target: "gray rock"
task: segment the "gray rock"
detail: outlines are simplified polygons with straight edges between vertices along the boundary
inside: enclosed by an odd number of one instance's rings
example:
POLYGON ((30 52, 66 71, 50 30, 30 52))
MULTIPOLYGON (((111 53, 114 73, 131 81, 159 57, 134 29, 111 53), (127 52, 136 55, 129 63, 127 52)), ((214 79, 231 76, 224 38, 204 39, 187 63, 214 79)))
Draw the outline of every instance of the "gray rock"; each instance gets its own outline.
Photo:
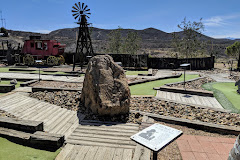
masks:
POLYGON ((121 114, 125 114, 129 112, 130 100, 130 90, 127 81, 125 73, 123 69, 113 61, 112 57, 105 55, 99 55, 101 56, 96 56, 91 59, 88 65, 84 81, 81 97, 81 101, 87 109, 89 107, 94 114, 103 115, 107 115, 111 116, 121 114))
POLYGON ((14 79, 10 81, 10 84, 15 84, 16 85, 17 84, 17 80, 15 79, 14 79))

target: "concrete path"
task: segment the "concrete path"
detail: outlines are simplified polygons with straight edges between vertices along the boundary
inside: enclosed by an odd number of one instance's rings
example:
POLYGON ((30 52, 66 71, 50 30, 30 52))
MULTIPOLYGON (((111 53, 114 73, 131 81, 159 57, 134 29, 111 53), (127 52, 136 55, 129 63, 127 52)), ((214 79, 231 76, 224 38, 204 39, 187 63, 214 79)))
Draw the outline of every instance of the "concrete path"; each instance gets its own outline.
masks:
MULTIPOLYGON (((18 73, 13 73, 1 72, 0 74, 0 78, 17 79, 31 79, 38 80, 39 78, 39 75, 37 74, 18 73)), ((61 76, 45 75, 41 75, 40 78, 43 80, 52 80, 57 81, 74 82, 83 82, 84 80, 84 76, 79 77, 65 76, 61 76)))
POLYGON ((157 93, 156 98, 170 100, 180 103, 185 103, 190 104, 203 106, 212 108, 223 109, 223 108, 220 103, 216 100, 217 99, 213 97, 201 96, 195 95, 185 94, 170 92, 162 91, 158 90, 157 93))
POLYGON ((79 114, 78 115, 76 111, 71 111, 49 103, 37 100, 37 99, 29 97, 27 93, 21 92, 17 92, 15 93, 0 97, 0 110, 3 110, 19 118, 27 120, 40 121, 44 122, 44 131, 51 133, 53 133, 65 135, 65 139, 66 138, 78 127, 79 123, 84 117, 84 115, 79 114))
POLYGON ((236 81, 226 78, 230 75, 226 73, 220 73, 218 74, 206 74, 207 76, 213 79, 217 82, 234 82, 236 81))
POLYGON ((233 147, 236 139, 234 138, 225 138, 217 137, 199 136, 187 135, 183 135, 176 140, 183 160, 227 160, 230 151, 233 147))

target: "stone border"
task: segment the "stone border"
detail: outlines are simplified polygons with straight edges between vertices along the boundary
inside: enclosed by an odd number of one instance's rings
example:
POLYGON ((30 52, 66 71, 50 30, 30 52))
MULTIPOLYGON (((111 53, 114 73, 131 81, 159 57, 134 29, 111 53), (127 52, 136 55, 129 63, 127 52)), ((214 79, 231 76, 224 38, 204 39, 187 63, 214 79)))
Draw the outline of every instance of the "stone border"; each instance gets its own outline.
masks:
POLYGON ((82 91, 82 88, 58 88, 44 87, 32 87, 32 92, 36 92, 40 91, 44 92, 42 91, 47 91, 51 92, 56 91, 82 91))
MULTIPOLYGON (((189 80, 185 81, 185 83, 191 82, 196 80, 206 78, 206 76, 202 76, 204 77, 200 77, 189 80)), ((166 86, 178 84, 184 83, 184 81, 180 81, 182 82, 169 83, 165 84, 166 86)), ((199 76, 201 76, 200 73, 199 76)))
POLYGON ((164 86, 160 86, 162 87, 155 87, 152 89, 157 90, 169 92, 179 93, 186 94, 196 95, 203 96, 214 97, 213 92, 211 91, 199 90, 191 89, 187 89, 172 87, 164 86))
POLYGON ((130 112, 133 113, 140 113, 141 115, 148 116, 154 119, 161 120, 161 121, 169 123, 182 125, 187 126, 191 128, 197 129, 206 130, 213 132, 215 132, 223 134, 228 134, 239 135, 240 133, 240 127, 236 127, 230 126, 221 125, 210 123, 203 122, 192 120, 193 121, 186 119, 178 118, 174 117, 166 116, 159 115, 145 112, 131 110, 130 112))
POLYGON ((159 80, 173 78, 178 78, 183 74, 178 74, 176 75, 163 77, 159 77, 146 79, 137 80, 129 83, 127 84, 130 86, 143 83, 154 81, 159 80))
POLYGON ((6 93, 10 92, 15 89, 15 84, 0 84, 0 93, 6 93))
POLYGON ((215 108, 207 106, 195 104, 183 102, 171 100, 163 98, 159 98, 155 97, 154 98, 165 101, 173 103, 181 104, 189 106, 198 107, 202 109, 210 109, 216 111, 224 112, 229 113, 231 113, 231 111, 229 110, 219 108, 215 108))
POLYGON ((38 80, 29 80, 31 81, 27 81, 20 84, 21 87, 25 87, 30 85, 36 82, 38 82, 38 80))

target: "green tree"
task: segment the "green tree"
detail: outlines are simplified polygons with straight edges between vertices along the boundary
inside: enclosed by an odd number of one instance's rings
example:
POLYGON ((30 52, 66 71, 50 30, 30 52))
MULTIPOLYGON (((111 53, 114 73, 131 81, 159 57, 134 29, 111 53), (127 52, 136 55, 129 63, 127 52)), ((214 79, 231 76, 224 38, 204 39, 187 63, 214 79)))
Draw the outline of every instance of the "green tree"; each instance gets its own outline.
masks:
POLYGON ((202 44, 199 39, 201 37, 202 33, 203 30, 204 32, 204 26, 201 18, 199 22, 193 21, 194 22, 188 21, 186 20, 186 16, 183 21, 177 27, 183 31, 183 35, 181 38, 178 42, 178 48, 180 45, 181 50, 180 51, 186 58, 190 58, 195 57, 203 50, 202 48, 202 44))
POLYGON ((108 41, 107 52, 114 53, 121 53, 122 49, 122 37, 121 32, 122 28, 120 27, 118 27, 118 29, 111 31, 108 35, 108 41))
POLYGON ((0 28, 0 33, 4 33, 3 34, 4 37, 8 37, 8 31, 3 27, 0 28))
POLYGON ((227 47, 225 51, 226 54, 234 58, 238 61, 238 65, 237 66, 238 70, 240 70, 240 42, 238 41, 237 41, 232 45, 227 47))
POLYGON ((123 52, 126 53, 133 54, 137 54, 137 52, 140 48, 141 39, 138 35, 137 32, 135 32, 131 31, 133 32, 128 32, 128 33, 124 41, 123 48, 123 52))

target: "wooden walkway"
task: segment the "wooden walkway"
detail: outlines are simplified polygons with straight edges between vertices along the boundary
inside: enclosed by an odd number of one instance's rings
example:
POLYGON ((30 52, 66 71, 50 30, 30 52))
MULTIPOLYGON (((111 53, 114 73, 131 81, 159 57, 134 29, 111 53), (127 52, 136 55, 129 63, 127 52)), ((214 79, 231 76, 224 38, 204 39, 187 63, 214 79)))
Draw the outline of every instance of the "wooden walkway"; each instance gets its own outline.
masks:
POLYGON ((77 111, 71 111, 49 103, 37 100, 37 99, 29 97, 26 93, 21 92, 18 92, 5 96, 0 97, 0 110, 3 110, 19 118, 27 120, 41 121, 44 122, 44 131, 51 133, 53 133, 65 135, 66 139, 75 129, 79 124, 79 120, 80 122, 84 117, 84 115, 77 115, 77 111))
POLYGON ((139 131, 139 124, 125 123, 103 122, 98 121, 86 120, 82 120, 79 125, 73 133, 67 138, 66 143, 67 143, 63 149, 60 153, 56 158, 56 160, 66 160, 64 159, 73 160, 132 160, 149 160, 151 151, 137 144, 129 138, 139 131))
POLYGON ((215 99, 217 98, 212 97, 202 96, 185 94, 170 92, 162 91, 158 90, 157 93, 156 98, 170 100, 180 103, 185 103, 194 105, 198 105, 212 108, 223 109, 223 108, 220 103, 215 99))
MULTIPOLYGON (((17 79, 27 79, 38 80, 39 78, 39 75, 37 74, 18 73, 11 73, 5 72, 1 72, 0 74, 0 78, 17 79)), ((57 81, 74 82, 83 82, 84 80, 84 76, 79 77, 65 76, 61 76, 45 75, 41 75, 40 78, 43 80, 52 80, 57 81)))

